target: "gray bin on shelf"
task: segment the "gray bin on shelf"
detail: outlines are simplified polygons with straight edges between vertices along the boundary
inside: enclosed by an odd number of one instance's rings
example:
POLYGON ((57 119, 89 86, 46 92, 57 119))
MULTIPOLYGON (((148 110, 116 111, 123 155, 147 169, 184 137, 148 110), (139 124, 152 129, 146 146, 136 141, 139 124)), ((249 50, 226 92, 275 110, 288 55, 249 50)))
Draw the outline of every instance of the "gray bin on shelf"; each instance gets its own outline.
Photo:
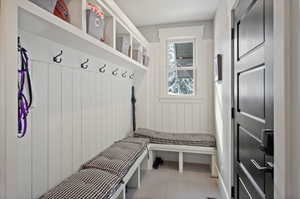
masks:
POLYGON ((86 10, 87 30, 87 33, 92 36, 100 40, 104 40, 104 28, 105 24, 104 19, 99 16, 95 13, 94 13, 90 9, 86 10))
POLYGON ((117 36, 116 39, 116 47, 118 50, 119 51, 128 56, 130 56, 130 48, 131 50, 130 43, 130 36, 128 35, 120 35, 122 36, 117 36))
POLYGON ((149 66, 149 62, 150 60, 149 56, 145 55, 143 55, 143 65, 148 67, 149 66))
POLYGON ((57 0, 28 0, 30 1, 42 8, 45 9, 50 12, 53 13, 57 2, 57 0))
POLYGON ((140 62, 142 62, 142 57, 143 57, 142 53, 140 49, 133 49, 132 52, 132 58, 138 62, 142 63, 140 62))

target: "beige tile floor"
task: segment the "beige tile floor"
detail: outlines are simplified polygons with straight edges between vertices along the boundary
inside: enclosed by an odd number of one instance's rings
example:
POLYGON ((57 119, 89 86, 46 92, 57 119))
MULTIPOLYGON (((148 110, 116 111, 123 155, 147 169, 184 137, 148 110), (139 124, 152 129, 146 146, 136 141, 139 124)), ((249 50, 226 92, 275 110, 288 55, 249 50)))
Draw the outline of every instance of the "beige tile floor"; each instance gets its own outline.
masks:
POLYGON ((146 171, 143 175, 141 189, 128 189, 127 194, 127 199, 200 199, 215 198, 220 199, 217 181, 216 179, 210 177, 210 170, 208 165, 190 164, 185 163, 183 173, 179 173, 177 169, 177 162, 167 162, 157 170, 146 171))

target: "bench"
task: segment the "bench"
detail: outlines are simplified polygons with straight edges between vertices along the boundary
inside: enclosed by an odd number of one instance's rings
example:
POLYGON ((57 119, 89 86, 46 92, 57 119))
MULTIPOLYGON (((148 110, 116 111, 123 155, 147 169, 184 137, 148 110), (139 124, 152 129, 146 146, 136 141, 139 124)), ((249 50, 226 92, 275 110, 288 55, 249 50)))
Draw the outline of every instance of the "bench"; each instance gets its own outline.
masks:
POLYGON ((183 172, 183 153, 189 153, 206 154, 212 156, 211 164, 212 172, 212 176, 217 177, 216 166, 216 150, 214 146, 215 142, 215 139, 197 140, 200 135, 195 135, 194 139, 185 139, 187 135, 192 136, 188 134, 183 135, 163 134, 158 140, 153 139, 151 144, 151 139, 147 138, 129 137, 114 143, 113 145, 103 151, 93 159, 84 164, 81 169, 45 194, 41 197, 42 199, 55 198, 99 198, 122 199, 126 199, 126 187, 133 187, 140 188, 141 184, 141 167, 148 154, 148 169, 152 169, 152 165, 154 157, 154 151, 165 151, 178 152, 179 156, 179 172, 183 172), (182 140, 170 139, 172 137, 180 136, 182 140), (185 146, 184 143, 190 144, 185 146), (198 146, 200 144, 203 146, 198 146))
POLYGON ((160 132, 148 129, 141 128, 136 130, 134 134, 135 137, 146 138, 150 139, 150 143, 148 144, 149 152, 148 169, 152 169, 154 158, 154 152, 156 151, 177 152, 178 154, 179 172, 183 172, 183 163, 184 165, 183 157, 184 153, 189 153, 209 155, 211 156, 211 177, 217 177, 217 167, 216 156, 217 152, 216 147, 216 141, 214 136, 210 134, 201 134, 189 133, 191 134, 184 133, 180 134, 178 133, 174 133, 160 132))
POLYGON ((144 139, 128 137, 113 144, 92 159, 82 165, 78 172, 73 174, 58 185, 40 197, 41 199, 78 198, 96 198, 125 199, 126 197, 126 187, 131 187, 140 188, 141 184, 141 168, 144 161, 148 154, 148 140, 144 139))
POLYGON ((183 162, 184 164, 183 158, 183 154, 186 153, 203 154, 207 155, 211 155, 211 176, 213 177, 217 177, 216 155, 216 148, 214 147, 202 147, 196 146, 176 145, 156 144, 151 143, 149 144, 148 145, 149 150, 148 169, 151 170, 152 168, 153 162, 155 158, 154 155, 154 151, 179 152, 178 153, 178 159, 179 167, 178 165, 179 171, 179 172, 183 172, 183 162))

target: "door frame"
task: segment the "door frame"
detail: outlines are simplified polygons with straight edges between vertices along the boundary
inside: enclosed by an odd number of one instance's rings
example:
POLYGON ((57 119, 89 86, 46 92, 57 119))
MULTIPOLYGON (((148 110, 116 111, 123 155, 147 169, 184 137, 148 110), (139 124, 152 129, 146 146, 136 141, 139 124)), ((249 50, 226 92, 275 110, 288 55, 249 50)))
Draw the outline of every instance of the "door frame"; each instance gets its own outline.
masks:
POLYGON ((16 48, 17 44, 18 27, 17 10, 17 0, 0 0, 0 24, 1 28, 0 41, 0 67, 2 67, 0 73, 4 83, 1 88, 0 94, 4 94, 4 97, 0 101, 1 118, 0 123, 1 127, 0 138, 3 139, 0 143, 4 146, 1 146, 0 159, 5 161, 0 161, 0 181, 1 185, 0 190, 4 192, 0 193, 0 197, 15 199, 17 196, 17 145, 18 138, 17 137, 17 94, 17 61, 18 57, 16 48))
POLYGON ((236 0, 232 8, 231 9, 231 39, 230 43, 231 47, 231 108, 232 106, 231 111, 232 116, 231 119, 231 152, 231 183, 230 198, 233 198, 234 194, 235 180, 234 174, 235 175, 234 167, 235 163, 235 136, 234 138, 235 132, 235 123, 234 110, 235 105, 234 100, 235 102, 234 93, 234 71, 235 73, 234 66, 234 35, 235 31, 234 26, 235 28, 234 21, 234 9, 237 7, 238 3, 239 0, 236 0))
MULTIPOLYGON (((279 199, 288 197, 288 196, 289 168, 291 158, 289 154, 289 149, 288 147, 290 142, 289 137, 290 127, 289 122, 291 105, 289 103, 291 94, 289 81, 290 73, 290 29, 291 25, 290 18, 290 1, 279 0, 281 1, 273 1, 273 24, 273 48, 274 46, 273 75, 275 81, 273 82, 274 90, 274 157, 274 198, 279 199), (275 133, 280 132, 282 133, 275 133)), ((234 160, 234 144, 231 145, 231 166, 232 170, 231 181, 231 185, 234 186, 234 174, 233 170, 234 160)), ((231 15, 231 27, 234 27, 233 11, 236 7, 239 1, 240 0, 232 0, 234 1, 227 0, 233 4, 230 5, 231 15)), ((234 44, 232 39, 231 42, 231 74, 234 75, 234 44)), ((231 104, 234 108, 234 79, 231 82, 231 104)), ((231 143, 234 143, 234 128, 231 129, 231 143)), ((231 120, 232 124, 234 123, 234 119, 231 120)), ((231 193, 230 189, 227 193, 231 193)))

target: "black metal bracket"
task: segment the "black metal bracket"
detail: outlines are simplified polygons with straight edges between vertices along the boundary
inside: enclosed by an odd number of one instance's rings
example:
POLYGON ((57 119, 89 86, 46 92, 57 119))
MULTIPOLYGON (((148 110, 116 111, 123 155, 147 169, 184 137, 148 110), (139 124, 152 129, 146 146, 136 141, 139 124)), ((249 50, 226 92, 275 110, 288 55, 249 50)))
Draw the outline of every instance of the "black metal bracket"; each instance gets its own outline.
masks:
POLYGON ((126 72, 122 73, 122 77, 125 78, 126 78, 127 74, 127 70, 126 72))
POLYGON ((104 69, 108 66, 105 64, 103 66, 99 68, 99 72, 103 73, 107 70, 104 69))
POLYGON ((21 44, 20 37, 18 37, 17 40, 18 43, 17 46, 19 53, 22 47, 21 46, 21 44))
POLYGON ((130 79, 134 79, 134 73, 132 73, 129 77, 130 79))
POLYGON ((88 58, 86 61, 81 64, 81 68, 83 69, 87 69, 88 67, 87 62, 88 64, 89 60, 88 58))
POLYGON ((112 75, 117 76, 118 74, 118 72, 116 72, 120 69, 118 68, 116 69, 113 71, 112 70, 112 75))
POLYGON ((54 57, 53 56, 53 61, 56 63, 61 63, 62 62, 62 58, 61 57, 63 53, 62 49, 59 54, 54 57))

